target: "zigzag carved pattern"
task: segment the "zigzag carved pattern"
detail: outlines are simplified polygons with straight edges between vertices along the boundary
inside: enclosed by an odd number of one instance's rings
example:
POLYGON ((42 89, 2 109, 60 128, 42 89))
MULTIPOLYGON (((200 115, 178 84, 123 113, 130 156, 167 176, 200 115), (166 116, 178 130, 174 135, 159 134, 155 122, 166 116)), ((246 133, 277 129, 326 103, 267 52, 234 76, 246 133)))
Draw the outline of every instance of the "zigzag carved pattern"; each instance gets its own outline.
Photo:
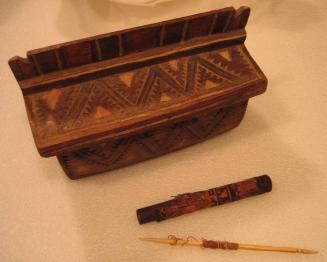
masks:
POLYGON ((167 126, 134 136, 105 143, 82 149, 69 153, 58 156, 60 161, 67 173, 73 178, 80 177, 109 170, 147 159, 179 149, 204 140, 210 137, 226 131, 238 125, 244 115, 247 104, 246 102, 232 106, 196 115, 189 119, 167 126))
POLYGON ((125 73, 108 76, 86 82, 48 91, 36 93, 25 97, 37 131, 44 139, 55 136, 68 133, 77 129, 94 127, 100 124, 108 123, 123 118, 137 115, 149 109, 157 109, 168 106, 176 102, 185 100, 192 96, 221 89, 227 88, 235 84, 259 78, 253 64, 247 60, 242 46, 235 46, 224 49, 213 51, 169 61, 151 66, 130 71, 125 73))

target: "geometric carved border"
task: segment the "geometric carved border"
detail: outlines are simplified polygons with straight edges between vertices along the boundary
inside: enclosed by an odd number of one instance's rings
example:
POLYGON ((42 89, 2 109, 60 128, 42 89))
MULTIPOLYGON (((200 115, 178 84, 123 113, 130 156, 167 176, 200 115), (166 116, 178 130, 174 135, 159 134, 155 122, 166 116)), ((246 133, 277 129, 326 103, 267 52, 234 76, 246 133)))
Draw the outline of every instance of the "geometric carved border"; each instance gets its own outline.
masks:
POLYGON ((29 95, 25 99, 33 123, 32 127, 38 140, 47 142, 52 139, 83 130, 94 128, 101 125, 106 125, 117 120, 134 117, 149 110, 158 110, 173 104, 182 103, 200 95, 233 87, 259 78, 256 71, 244 52, 244 47, 240 45, 219 50, 215 50, 177 59, 115 75, 110 75, 86 82, 29 95))
POLYGON ((130 137, 111 141, 90 147, 85 148, 69 153, 59 155, 58 158, 67 175, 71 178, 78 178, 110 170, 158 156, 202 141, 208 138, 226 131, 237 126, 243 118, 247 105, 247 101, 231 106, 195 115, 188 119, 171 125, 166 126, 130 137))

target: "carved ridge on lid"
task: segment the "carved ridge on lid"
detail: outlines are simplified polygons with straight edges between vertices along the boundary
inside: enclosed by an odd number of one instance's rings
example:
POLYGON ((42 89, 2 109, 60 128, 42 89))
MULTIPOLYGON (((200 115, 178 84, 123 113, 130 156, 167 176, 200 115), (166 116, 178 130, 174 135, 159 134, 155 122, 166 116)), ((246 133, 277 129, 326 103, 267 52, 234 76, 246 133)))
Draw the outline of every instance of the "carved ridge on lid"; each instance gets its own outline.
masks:
POLYGON ((17 80, 20 81, 49 73, 67 69, 114 58, 163 46, 187 41, 196 37, 205 37, 215 34, 221 34, 235 30, 241 29, 245 27, 250 13, 250 8, 246 7, 241 7, 237 11, 232 7, 207 12, 143 26, 82 39, 74 41, 38 49, 27 52, 27 58, 18 57, 18 56, 11 58, 8 62, 17 80), (198 30, 197 26, 203 26, 203 23, 207 23, 208 32, 204 35, 198 30), (181 25, 182 30, 178 29, 181 25), (129 43, 132 38, 132 44, 129 43))

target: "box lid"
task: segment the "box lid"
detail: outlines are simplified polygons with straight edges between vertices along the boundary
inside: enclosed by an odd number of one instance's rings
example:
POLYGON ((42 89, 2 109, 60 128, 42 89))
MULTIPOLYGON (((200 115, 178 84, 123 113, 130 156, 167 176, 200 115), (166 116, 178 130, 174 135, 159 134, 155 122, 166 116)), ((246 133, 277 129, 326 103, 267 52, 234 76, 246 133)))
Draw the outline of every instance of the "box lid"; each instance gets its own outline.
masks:
POLYGON ((264 92, 267 80, 247 51, 243 43, 246 37, 244 28, 249 14, 249 9, 244 7, 236 11, 232 8, 219 10, 94 37, 27 52, 27 59, 16 57, 12 58, 9 63, 22 89, 30 123, 37 148, 42 156, 51 156, 70 151, 114 138, 116 139, 147 131, 164 124, 172 123, 213 107, 217 108, 239 102, 264 92))

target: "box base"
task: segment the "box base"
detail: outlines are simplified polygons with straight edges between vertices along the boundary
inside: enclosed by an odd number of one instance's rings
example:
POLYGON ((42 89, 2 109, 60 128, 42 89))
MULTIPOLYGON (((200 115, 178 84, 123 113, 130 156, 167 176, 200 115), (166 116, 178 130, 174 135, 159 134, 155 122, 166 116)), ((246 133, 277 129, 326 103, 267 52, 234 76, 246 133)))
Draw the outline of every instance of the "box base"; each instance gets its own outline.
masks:
POLYGON ((197 114, 185 120, 142 133, 134 136, 110 141, 74 151, 69 153, 58 155, 58 159, 66 174, 72 179, 76 179, 114 169, 156 157, 200 142, 236 127, 240 123, 244 116, 248 101, 244 101, 234 105, 197 114))

